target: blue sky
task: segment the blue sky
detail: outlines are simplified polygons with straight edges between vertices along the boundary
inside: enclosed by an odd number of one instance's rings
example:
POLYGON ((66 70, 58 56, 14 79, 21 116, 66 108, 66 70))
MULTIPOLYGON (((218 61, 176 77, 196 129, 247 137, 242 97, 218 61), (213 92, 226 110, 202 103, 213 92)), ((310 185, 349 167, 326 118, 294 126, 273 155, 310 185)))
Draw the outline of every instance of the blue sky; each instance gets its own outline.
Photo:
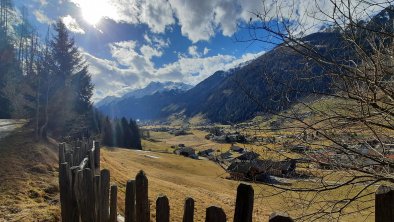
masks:
POLYGON ((278 12, 274 10, 280 3, 281 15, 293 15, 310 32, 319 28, 314 19, 303 16, 307 12, 314 12, 315 7, 324 12, 329 12, 332 7, 328 1, 322 0, 288 1, 262 0, 27 0, 14 0, 15 7, 20 10, 22 6, 26 7, 30 20, 43 38, 48 28, 58 19, 62 19, 73 36, 89 66, 95 88, 93 100, 96 101, 110 95, 119 96, 133 89, 144 87, 152 81, 169 81, 182 82, 195 85, 218 70, 225 70, 233 67, 240 63, 256 58, 274 46, 259 42, 249 43, 237 42, 236 37, 245 39, 249 37, 248 30, 238 28, 245 25, 255 13, 270 9, 269 13, 274 17, 278 12))
POLYGON ((183 82, 195 85, 218 70, 228 69, 242 62, 256 58, 272 46, 264 45, 260 43, 245 43, 237 42, 235 36, 248 37, 246 30, 242 30, 237 27, 244 24, 252 14, 246 11, 254 8, 253 4, 241 7, 240 2, 236 1, 222 1, 206 0, 202 1, 184 0, 48 0, 14 0, 15 7, 21 11, 22 7, 26 7, 29 20, 38 31, 43 38, 49 26, 53 24, 58 19, 62 19, 75 39, 89 65, 95 87, 94 100, 96 101, 109 95, 119 96, 133 89, 143 87, 152 81, 170 81, 183 82))

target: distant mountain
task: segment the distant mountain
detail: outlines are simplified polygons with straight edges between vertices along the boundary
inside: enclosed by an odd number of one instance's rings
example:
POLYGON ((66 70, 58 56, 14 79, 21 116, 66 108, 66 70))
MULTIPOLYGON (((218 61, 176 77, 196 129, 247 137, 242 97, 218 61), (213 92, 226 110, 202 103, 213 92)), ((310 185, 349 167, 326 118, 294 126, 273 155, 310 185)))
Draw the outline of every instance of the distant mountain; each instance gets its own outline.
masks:
POLYGON ((152 95, 156 93, 160 93, 170 91, 179 91, 181 92, 186 91, 192 88, 193 86, 185 83, 166 81, 168 82, 153 82, 149 83, 146 87, 132 91, 127 93, 121 97, 108 96, 96 103, 95 106, 98 108, 114 103, 119 102, 126 99, 131 98, 137 99, 145 96, 152 95))
POLYGON ((109 104, 120 99, 120 97, 110 96, 108 96, 98 102, 94 104, 97 107, 101 107, 109 104))
MULTIPOLYGON (((309 60, 300 54, 302 47, 295 49, 282 44, 258 58, 226 71, 218 71, 191 89, 186 91, 173 90, 160 92, 141 97, 131 97, 105 105, 100 108, 103 112, 112 116, 124 116, 144 120, 154 120, 163 119, 172 114, 181 113, 190 117, 198 114, 202 114, 211 121, 224 123, 244 121, 253 117, 260 112, 275 112, 288 108, 291 104, 308 95, 312 91, 325 93, 329 88, 331 81, 324 73, 331 72, 338 72, 338 67, 329 65, 316 64, 314 60, 309 60)), ((346 62, 350 58, 354 58, 353 49, 347 46, 343 40, 342 34, 335 30, 327 30, 311 34, 300 40, 314 49, 306 53, 312 53, 318 51, 320 55, 324 56, 329 60, 340 62, 346 62)), ((393 10, 384 10, 367 24, 373 27, 373 24, 382 23, 388 24, 394 19, 393 10)), ((391 30, 393 22, 386 30, 391 30)))
POLYGON ((186 91, 194 87, 185 83, 166 81, 168 82, 152 82, 149 84, 144 88, 132 91, 122 96, 122 99, 130 98, 132 97, 137 98, 141 98, 148 95, 152 95, 159 92, 172 91, 170 90, 181 91, 186 91))

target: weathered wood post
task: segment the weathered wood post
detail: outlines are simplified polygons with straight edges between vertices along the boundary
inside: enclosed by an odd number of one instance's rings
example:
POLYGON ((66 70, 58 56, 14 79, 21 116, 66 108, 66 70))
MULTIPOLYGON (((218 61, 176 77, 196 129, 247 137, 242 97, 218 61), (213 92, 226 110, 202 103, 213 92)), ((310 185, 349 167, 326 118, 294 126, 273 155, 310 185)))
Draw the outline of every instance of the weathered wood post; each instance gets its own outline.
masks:
POLYGON ((57 155, 59 155, 58 160, 59 158, 59 166, 60 168, 60 164, 64 163, 65 161, 65 145, 64 143, 60 143, 59 146, 59 151, 58 149, 59 154, 57 155))
POLYGON ((72 167, 73 165, 73 161, 74 163, 73 158, 73 154, 68 152, 68 153, 65 154, 65 162, 69 163, 69 167, 72 167))
POLYGON ((112 185, 111 187, 110 196, 110 222, 117 222, 117 187, 116 185, 112 185))
POLYGON ((129 180, 126 185, 126 189, 125 206, 125 222, 135 222, 136 220, 136 184, 135 180, 129 180))
POLYGON ((248 185, 241 183, 238 187, 237 191, 236 204, 234 216, 234 222, 252 222, 253 212, 254 192, 252 185, 248 185))
POLYGON ((61 163, 59 169, 59 187, 60 193, 61 213, 62 221, 67 222, 71 221, 70 214, 70 203, 71 205, 70 197, 71 187, 70 183, 69 166, 67 162, 65 163, 61 163))
POLYGON ((390 222, 394 221, 394 188, 392 187, 385 186, 381 185, 377 190, 375 196, 375 222, 390 222))
POLYGON ((194 206, 195 204, 193 199, 189 197, 185 201, 184 211, 183 218, 183 222, 193 222, 194 220, 194 206))
POLYGON ((226 216, 222 208, 217 207, 215 206, 211 206, 206 209, 206 222, 225 222, 227 221, 226 216))
POLYGON ((95 162, 94 160, 96 172, 99 172, 100 170, 100 143, 96 141, 94 143, 95 150, 94 152, 94 156, 95 162))
POLYGON ((88 168, 87 168, 82 171, 82 180, 83 180, 80 185, 81 185, 81 207, 80 205, 81 211, 81 218, 83 222, 94 221, 95 221, 95 201, 94 184, 93 180, 92 171, 88 168))
POLYGON ((169 222, 170 220, 170 212, 169 201, 167 197, 165 196, 159 196, 156 201, 156 222, 169 222))
POLYGON ((99 175, 95 175, 94 178, 93 182, 94 182, 93 186, 94 190, 94 206, 95 220, 96 222, 100 221, 100 199, 101 195, 100 191, 101 191, 100 187, 101 179, 99 175))
POLYGON ((96 172, 95 171, 95 164, 94 155, 94 151, 90 149, 88 152, 89 162, 89 167, 91 170, 93 178, 96 172))
POLYGON ((110 171, 107 169, 102 169, 101 172, 100 177, 101 175, 100 188, 100 195, 101 193, 100 200, 100 222, 108 222, 109 220, 109 204, 110 184, 110 171))
POLYGON ((81 161, 82 161, 80 152, 80 148, 79 147, 75 147, 74 154, 74 166, 78 166, 81 161))
POLYGON ((79 221, 80 213, 78 206, 78 194, 79 190, 78 181, 78 167, 72 167, 70 168, 71 180, 71 189, 72 191, 71 196, 72 214, 73 220, 71 221, 79 221))
POLYGON ((141 171, 137 174, 136 179, 136 221, 139 222, 150 222, 150 208, 148 196, 148 180, 144 172, 142 171, 141 171))
POLYGON ((277 213, 275 212, 271 214, 269 218, 269 222, 293 222, 293 219, 290 218, 288 214, 284 213, 277 213))

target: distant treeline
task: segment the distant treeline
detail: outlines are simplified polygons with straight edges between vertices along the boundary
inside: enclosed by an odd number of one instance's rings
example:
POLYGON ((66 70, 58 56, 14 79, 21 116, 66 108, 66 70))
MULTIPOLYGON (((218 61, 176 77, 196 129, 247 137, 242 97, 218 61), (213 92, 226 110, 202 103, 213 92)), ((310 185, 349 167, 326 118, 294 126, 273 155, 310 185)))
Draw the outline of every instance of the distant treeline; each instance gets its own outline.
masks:
POLYGON ((27 9, 22 9, 21 13, 17 13, 10 0, 0 0, 0 59, 0 118, 22 118, 31 120, 30 124, 35 130, 37 139, 45 139, 49 136, 56 138, 73 135, 86 127, 97 136, 102 137, 105 145, 141 148, 138 127, 134 121, 127 121, 106 119, 93 108, 91 100, 94 88, 88 68, 89 68, 64 23, 60 20, 54 25, 48 28, 46 35, 42 40, 27 18, 27 9), (18 19, 21 23, 15 24, 18 19))
POLYGON ((130 119, 128 122, 126 118, 110 120, 107 116, 104 122, 102 136, 102 141, 103 145, 109 146, 122 147, 136 149, 142 149, 140 135, 139 130, 137 124, 134 120, 130 119))

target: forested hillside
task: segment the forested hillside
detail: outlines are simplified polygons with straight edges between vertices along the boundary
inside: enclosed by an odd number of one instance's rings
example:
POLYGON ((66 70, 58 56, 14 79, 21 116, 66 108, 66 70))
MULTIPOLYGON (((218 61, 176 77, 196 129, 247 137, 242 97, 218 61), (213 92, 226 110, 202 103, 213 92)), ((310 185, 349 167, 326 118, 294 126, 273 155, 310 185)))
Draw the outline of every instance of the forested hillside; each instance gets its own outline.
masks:
POLYGON ((36 140, 46 139, 50 136, 59 139, 75 135, 80 132, 88 130, 90 135, 103 139, 105 131, 115 136, 119 134, 126 142, 106 143, 110 145, 124 146, 130 148, 141 148, 138 127, 134 120, 126 121, 129 125, 120 131, 115 127, 118 120, 109 120, 106 116, 99 113, 92 105, 91 99, 94 88, 88 66, 72 36, 62 20, 58 20, 55 24, 48 26, 48 30, 45 36, 40 36, 30 23, 25 12, 20 15, 9 0, 1 0, 0 33, 0 118, 17 118, 30 120, 29 127, 34 129, 36 140), (113 121, 115 126, 107 123, 113 121), (17 20, 23 21, 17 24, 17 20))

